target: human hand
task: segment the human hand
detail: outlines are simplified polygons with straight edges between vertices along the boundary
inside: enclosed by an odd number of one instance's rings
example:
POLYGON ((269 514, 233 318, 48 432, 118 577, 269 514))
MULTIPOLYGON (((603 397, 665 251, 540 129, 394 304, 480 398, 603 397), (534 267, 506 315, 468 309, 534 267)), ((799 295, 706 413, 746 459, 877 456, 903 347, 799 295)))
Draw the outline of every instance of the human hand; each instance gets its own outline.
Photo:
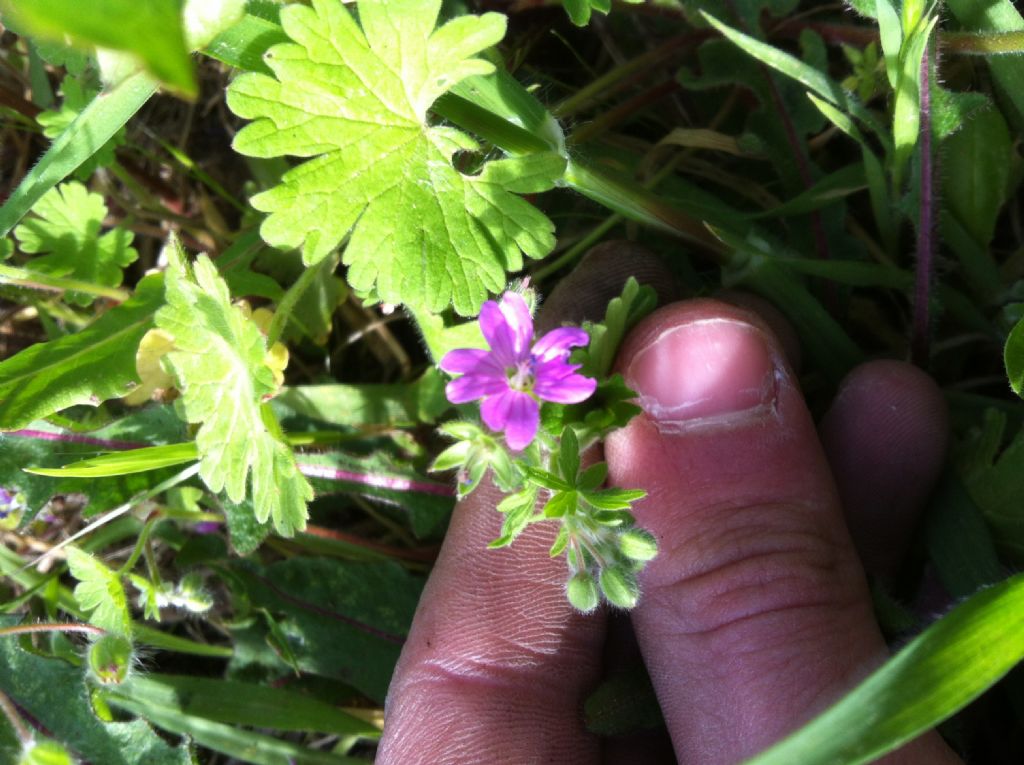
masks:
MULTIPOLYGON (((812 422, 786 354, 784 324, 724 302, 697 300, 666 306, 640 324, 625 342, 618 362, 645 411, 604 445, 611 483, 648 490, 648 498, 636 506, 637 522, 657 535, 661 553, 641 572, 642 601, 630 614, 637 643, 649 670, 679 763, 739 763, 822 712, 886 659, 886 648, 872 611, 863 568, 884 577, 897 567, 916 517, 941 466, 946 438, 945 408, 935 383, 913 367, 897 362, 873 362, 856 369, 845 382, 818 430, 812 422)), ((581 703, 616 656, 605 613, 580 616, 566 603, 564 562, 547 555, 555 532, 545 524, 530 527, 509 551, 485 549, 500 529, 495 488, 483 487, 457 506, 443 549, 426 588, 391 686, 378 761, 381 765, 511 763, 581 764, 672 761, 622 742, 603 743, 583 728, 581 703)), ((540 319, 550 325, 600 312, 629 272, 660 289, 671 281, 651 257, 618 244, 595 253, 553 294, 540 319)), ((884 759, 886 763, 950 765, 959 761, 933 732, 884 759)))

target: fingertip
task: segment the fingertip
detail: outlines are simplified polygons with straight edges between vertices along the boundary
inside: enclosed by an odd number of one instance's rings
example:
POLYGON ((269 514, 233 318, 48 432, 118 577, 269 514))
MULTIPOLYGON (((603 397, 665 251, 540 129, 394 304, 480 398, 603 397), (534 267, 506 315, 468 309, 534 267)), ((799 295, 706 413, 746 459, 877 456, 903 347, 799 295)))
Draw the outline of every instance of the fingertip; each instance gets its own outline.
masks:
POLYGON ((948 411, 942 391, 931 377, 913 365, 896 360, 876 360, 855 368, 842 383, 832 406, 820 426, 821 439, 834 474, 850 532, 867 570, 882 577, 894 576, 904 556, 927 499, 943 467, 948 440, 948 411))

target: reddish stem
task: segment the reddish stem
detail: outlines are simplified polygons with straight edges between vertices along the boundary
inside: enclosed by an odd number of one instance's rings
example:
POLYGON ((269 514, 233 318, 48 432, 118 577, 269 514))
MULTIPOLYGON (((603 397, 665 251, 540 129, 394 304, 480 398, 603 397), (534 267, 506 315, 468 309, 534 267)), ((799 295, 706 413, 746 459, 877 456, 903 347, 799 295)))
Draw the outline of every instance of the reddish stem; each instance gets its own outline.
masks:
POLYGON ((42 623, 38 624, 29 624, 17 625, 0 629, 0 637, 22 634, 29 634, 49 632, 84 633, 102 636, 107 634, 105 630, 89 624, 79 623, 42 623))

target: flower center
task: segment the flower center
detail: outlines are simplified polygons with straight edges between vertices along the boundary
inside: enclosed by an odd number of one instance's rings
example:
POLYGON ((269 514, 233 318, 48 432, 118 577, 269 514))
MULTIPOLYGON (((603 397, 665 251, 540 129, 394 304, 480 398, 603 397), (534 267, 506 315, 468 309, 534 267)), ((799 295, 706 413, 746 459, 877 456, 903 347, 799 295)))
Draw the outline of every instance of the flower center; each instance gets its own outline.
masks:
POLYGON ((532 357, 519 362, 516 366, 508 368, 506 371, 510 388, 517 391, 527 392, 531 392, 534 382, 534 361, 532 357))

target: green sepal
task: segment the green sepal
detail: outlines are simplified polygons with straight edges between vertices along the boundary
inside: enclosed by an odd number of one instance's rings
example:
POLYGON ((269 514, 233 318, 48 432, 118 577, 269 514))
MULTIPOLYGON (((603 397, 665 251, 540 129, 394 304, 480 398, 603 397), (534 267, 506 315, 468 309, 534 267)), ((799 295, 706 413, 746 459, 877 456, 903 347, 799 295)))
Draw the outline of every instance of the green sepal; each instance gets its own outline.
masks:
POLYGON ((87 658, 90 678, 101 685, 119 685, 127 679, 133 660, 133 646, 127 638, 120 635, 108 634, 100 637, 90 645, 87 658))
POLYGON ((566 427, 562 432, 559 449, 558 462, 562 476, 568 484, 575 485, 580 465, 579 443, 572 427, 566 427))
POLYGON ((535 487, 530 486, 503 499, 496 508, 505 515, 500 537, 488 543, 488 547, 493 549, 508 546, 524 530, 531 520, 536 502, 537 494, 535 487))
POLYGON ((562 525, 559 529, 557 536, 550 549, 549 552, 550 557, 554 558, 560 555, 565 551, 568 541, 569 536, 566 526, 562 525))

